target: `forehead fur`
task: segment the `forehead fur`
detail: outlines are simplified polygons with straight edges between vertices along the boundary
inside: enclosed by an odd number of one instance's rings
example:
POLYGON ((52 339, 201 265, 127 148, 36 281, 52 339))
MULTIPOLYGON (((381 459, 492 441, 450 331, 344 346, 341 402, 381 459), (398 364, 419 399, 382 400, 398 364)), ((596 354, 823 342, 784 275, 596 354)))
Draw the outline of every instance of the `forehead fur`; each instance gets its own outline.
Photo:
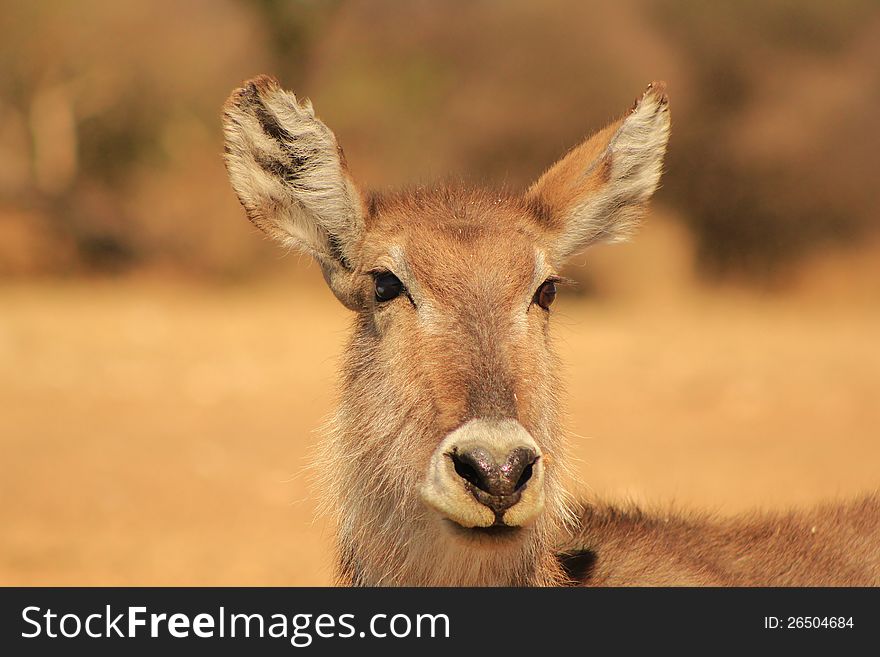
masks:
POLYGON ((381 194, 373 193, 368 200, 369 211, 368 228, 399 218, 401 214, 415 213, 432 215, 435 220, 493 228, 524 228, 536 236, 540 225, 546 223, 546 209, 540 203, 504 189, 489 190, 464 186, 437 186, 407 189, 381 194))
POLYGON ((541 246, 543 216, 541 208, 535 203, 505 191, 494 192, 464 187, 436 187, 410 190, 372 197, 368 205, 370 210, 362 253, 365 269, 375 266, 374 259, 383 257, 393 245, 401 248, 409 266, 422 283, 430 288, 432 280, 447 278, 443 274, 475 275, 488 282, 503 282, 524 277, 530 282, 536 262, 535 248, 541 246))

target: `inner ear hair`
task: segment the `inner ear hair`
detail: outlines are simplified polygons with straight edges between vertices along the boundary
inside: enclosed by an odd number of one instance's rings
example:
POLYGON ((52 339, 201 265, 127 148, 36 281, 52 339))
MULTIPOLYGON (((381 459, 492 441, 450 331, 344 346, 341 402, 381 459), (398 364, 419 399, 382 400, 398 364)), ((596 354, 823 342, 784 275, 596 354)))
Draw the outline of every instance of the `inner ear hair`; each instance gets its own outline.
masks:
POLYGON ((599 241, 622 241, 632 232, 659 182, 670 128, 669 102, 664 82, 653 82, 624 116, 604 128, 573 149, 545 172, 527 191, 526 198, 538 221, 549 233, 557 263, 599 241))
POLYGON ((225 142, 224 158, 232 185, 250 220, 271 237, 288 246, 303 250, 318 259, 324 267, 351 269, 354 251, 363 230, 365 212, 363 199, 348 171, 344 157, 333 133, 316 117, 310 101, 299 102, 294 94, 283 90, 275 79, 268 76, 257 76, 232 93, 224 107, 223 118, 225 142))

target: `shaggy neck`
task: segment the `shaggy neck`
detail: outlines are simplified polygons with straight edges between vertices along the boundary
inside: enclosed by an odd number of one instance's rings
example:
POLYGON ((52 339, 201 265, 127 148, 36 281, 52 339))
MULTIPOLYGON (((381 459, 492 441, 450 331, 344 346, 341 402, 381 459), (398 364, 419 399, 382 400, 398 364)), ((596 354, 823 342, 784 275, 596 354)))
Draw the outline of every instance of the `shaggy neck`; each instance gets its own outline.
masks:
POLYGON ((337 522, 338 576, 339 584, 370 586, 539 586, 559 584, 564 578, 553 551, 563 528, 564 502, 557 469, 562 449, 553 403, 542 404, 542 416, 532 424, 532 432, 544 450, 555 458, 545 477, 546 509, 536 521, 508 537, 461 535, 450 522, 426 506, 419 495, 427 465, 443 434, 450 429, 441 423, 431 396, 418 393, 431 388, 418 368, 407 368, 407 376, 397 380, 379 367, 385 357, 365 326, 359 327, 347 351, 338 410, 327 432, 321 455, 325 503, 337 522))
POLYGON ((451 545, 434 536, 430 542, 413 536, 413 545, 397 551, 396 546, 386 543, 382 552, 377 554, 372 544, 360 544, 344 533, 340 533, 337 580, 343 586, 555 586, 565 583, 565 576, 550 546, 535 542, 514 548, 496 547, 488 545, 469 547, 451 545))
MULTIPOLYGON (((463 537, 450 522, 426 507, 416 493, 418 481, 407 481, 405 475, 393 482, 376 473, 368 477, 370 460, 348 451, 342 460, 335 456, 332 461, 343 464, 328 501, 337 520, 337 582, 347 586, 551 586, 563 583, 565 577, 556 559, 554 548, 559 542, 562 525, 556 499, 549 499, 546 512, 532 525, 509 537, 463 537)), ((353 441, 350 433, 343 441, 331 433, 330 440, 337 454, 348 445, 363 445, 369 440, 359 433, 353 441)))

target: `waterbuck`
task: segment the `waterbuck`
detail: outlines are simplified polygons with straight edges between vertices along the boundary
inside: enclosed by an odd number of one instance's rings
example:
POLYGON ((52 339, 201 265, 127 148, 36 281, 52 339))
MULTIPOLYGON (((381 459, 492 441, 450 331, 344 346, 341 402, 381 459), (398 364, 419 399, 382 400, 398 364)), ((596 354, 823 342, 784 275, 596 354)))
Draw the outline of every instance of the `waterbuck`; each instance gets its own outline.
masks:
POLYGON ((657 186, 670 130, 670 112, 664 83, 653 83, 626 114, 569 152, 522 194, 442 187, 379 195, 364 194, 355 184, 333 133, 316 117, 311 104, 280 88, 274 79, 261 75, 234 92, 224 107, 225 161, 232 184, 251 221, 278 242, 313 255, 337 300, 356 314, 341 373, 341 399, 324 441, 319 467, 329 505, 337 519, 338 582, 347 585, 787 584, 880 583, 880 503, 876 497, 796 515, 714 521, 618 509, 605 505, 574 506, 562 490, 566 457, 557 396, 560 385, 549 325, 561 267, 568 257, 598 242, 625 239, 657 186))

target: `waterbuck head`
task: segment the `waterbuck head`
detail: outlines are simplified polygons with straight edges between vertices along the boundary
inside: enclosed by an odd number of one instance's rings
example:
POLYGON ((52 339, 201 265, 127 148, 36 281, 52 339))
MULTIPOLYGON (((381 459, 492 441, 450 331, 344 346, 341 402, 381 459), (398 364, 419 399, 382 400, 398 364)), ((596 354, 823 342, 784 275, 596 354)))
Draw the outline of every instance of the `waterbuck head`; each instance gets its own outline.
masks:
POLYGON ((657 185, 669 131, 668 105, 663 84, 652 84, 627 114, 573 149, 521 195, 439 187, 381 196, 365 196, 353 181, 333 133, 315 115, 310 104, 281 89, 273 78, 262 76, 235 91, 225 105, 226 166, 233 186, 251 221, 275 239, 314 256, 335 296, 355 313, 354 332, 345 352, 339 408, 326 437, 319 469, 327 487, 328 503, 338 517, 339 581, 354 584, 437 584, 486 585, 553 584, 561 577, 551 549, 566 516, 561 477, 565 459, 557 398, 559 387, 549 329, 560 268, 568 257, 594 243, 624 238, 657 185))

